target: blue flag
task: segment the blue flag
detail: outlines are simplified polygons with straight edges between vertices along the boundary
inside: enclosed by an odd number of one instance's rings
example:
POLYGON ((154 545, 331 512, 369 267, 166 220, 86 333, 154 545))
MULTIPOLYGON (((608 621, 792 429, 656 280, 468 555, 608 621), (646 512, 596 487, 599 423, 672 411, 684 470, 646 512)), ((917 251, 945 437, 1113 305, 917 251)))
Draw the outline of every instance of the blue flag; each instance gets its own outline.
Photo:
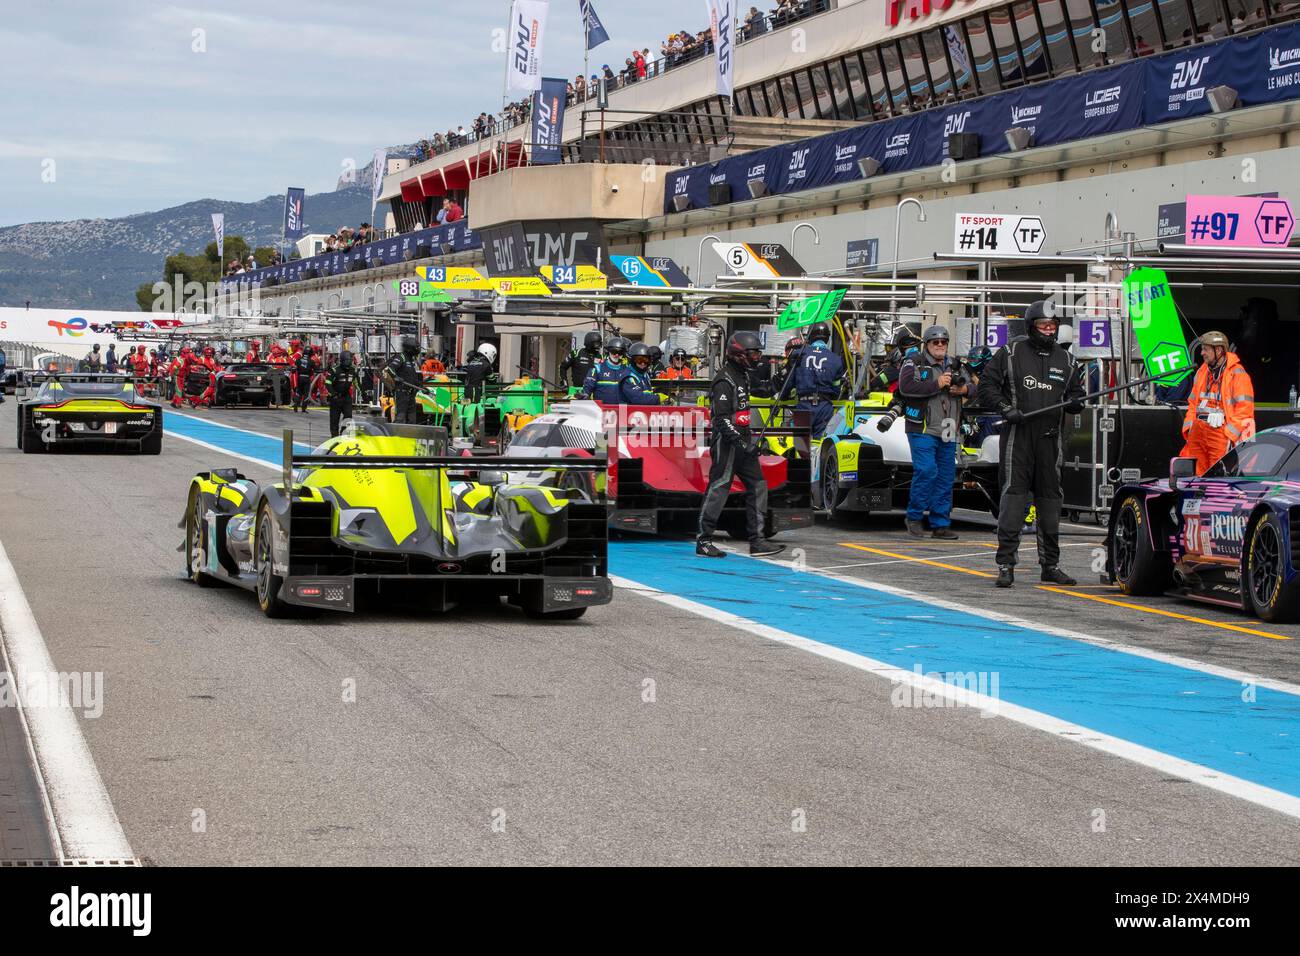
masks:
POLYGON ((283 235, 286 239, 300 239, 304 233, 303 208, 305 189, 298 187, 291 187, 287 190, 285 203, 283 235))
POLYGON ((598 17, 592 5, 591 0, 579 0, 581 14, 584 20, 586 39, 586 49, 590 50, 609 40, 609 36, 598 17))

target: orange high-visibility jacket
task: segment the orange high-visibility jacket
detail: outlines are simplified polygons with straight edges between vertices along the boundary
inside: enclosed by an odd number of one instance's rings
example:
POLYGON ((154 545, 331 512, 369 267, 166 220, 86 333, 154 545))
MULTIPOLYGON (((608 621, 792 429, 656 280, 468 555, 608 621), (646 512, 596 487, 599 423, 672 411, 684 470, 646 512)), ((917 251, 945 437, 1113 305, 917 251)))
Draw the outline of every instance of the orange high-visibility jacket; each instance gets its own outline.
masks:
POLYGON ((1204 420, 1208 412, 1214 409, 1222 409, 1225 417, 1223 432, 1233 445, 1255 436, 1253 383, 1236 354, 1228 351, 1221 374, 1215 377, 1207 362, 1202 364, 1196 374, 1183 427, 1183 435, 1187 435, 1198 418, 1204 420))

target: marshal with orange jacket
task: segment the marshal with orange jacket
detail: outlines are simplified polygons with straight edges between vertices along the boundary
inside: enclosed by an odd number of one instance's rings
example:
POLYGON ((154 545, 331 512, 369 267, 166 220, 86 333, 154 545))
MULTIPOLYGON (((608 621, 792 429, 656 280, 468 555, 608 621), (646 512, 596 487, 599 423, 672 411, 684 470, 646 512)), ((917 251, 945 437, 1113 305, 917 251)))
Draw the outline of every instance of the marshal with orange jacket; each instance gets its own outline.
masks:
POLYGON ((1200 339, 1202 363, 1196 374, 1183 427, 1185 445, 1181 453, 1182 457, 1196 457, 1196 473, 1203 476, 1230 448, 1255 436, 1253 383, 1236 354, 1230 351, 1228 339, 1222 332, 1206 332, 1200 339))

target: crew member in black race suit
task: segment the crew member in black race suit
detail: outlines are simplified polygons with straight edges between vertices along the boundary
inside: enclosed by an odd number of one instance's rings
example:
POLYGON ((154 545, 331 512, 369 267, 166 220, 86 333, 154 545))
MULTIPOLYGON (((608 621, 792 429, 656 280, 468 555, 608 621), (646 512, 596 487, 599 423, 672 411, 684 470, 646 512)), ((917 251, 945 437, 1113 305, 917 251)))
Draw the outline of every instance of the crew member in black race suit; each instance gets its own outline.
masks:
POLYGON ((350 351, 344 350, 337 361, 326 374, 325 382, 328 393, 331 438, 340 433, 340 421, 352 418, 353 412, 353 386, 359 383, 357 370, 350 351))
POLYGON ((760 461, 759 440, 752 434, 748 376, 750 371, 762 358, 761 340, 756 332, 738 331, 731 334, 723 367, 713 381, 711 392, 711 466, 699 522, 696 554, 710 557, 725 557, 725 553, 713 544, 712 537, 731 490, 733 477, 738 476, 743 484, 750 555, 765 556, 780 553, 785 547, 765 540, 763 522, 767 508, 768 492, 760 461))
POLYGON ((1035 503, 1038 556, 1043 582, 1072 586, 1078 583, 1060 568, 1059 524, 1062 496, 1060 475, 1062 414, 1060 409, 1030 416, 1033 411, 1064 403, 1064 414, 1076 414, 1083 411, 1085 392, 1075 361, 1057 341, 1058 321, 1049 301, 1036 301, 1027 308, 1025 318, 1028 333, 998 351, 985 367, 978 391, 980 407, 998 409, 1006 421, 1000 441, 1001 496, 998 515, 997 588, 1012 587, 1024 517, 1031 497, 1035 503))

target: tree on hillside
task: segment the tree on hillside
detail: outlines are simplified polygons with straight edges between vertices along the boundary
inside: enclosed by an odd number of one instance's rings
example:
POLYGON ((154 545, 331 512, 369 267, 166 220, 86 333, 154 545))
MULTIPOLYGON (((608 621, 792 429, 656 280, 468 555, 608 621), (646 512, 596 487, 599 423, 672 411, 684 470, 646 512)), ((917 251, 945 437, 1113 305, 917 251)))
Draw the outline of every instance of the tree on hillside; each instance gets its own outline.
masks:
MULTIPOLYGON (((197 282, 205 284, 215 283, 224 275, 225 265, 236 258, 243 262, 249 254, 249 246, 242 236, 225 236, 224 245, 225 264, 218 260, 216 240, 207 244, 202 255, 178 253, 165 258, 162 280, 172 290, 171 295, 174 303, 176 291, 176 278, 180 276, 182 293, 186 283, 197 282)), ((152 311, 157 297, 154 291, 155 282, 145 282, 136 290, 136 300, 142 311, 152 311)), ((264 247, 257 250, 258 262, 269 261, 270 247, 264 247), (265 261, 262 253, 266 253, 265 261)))

